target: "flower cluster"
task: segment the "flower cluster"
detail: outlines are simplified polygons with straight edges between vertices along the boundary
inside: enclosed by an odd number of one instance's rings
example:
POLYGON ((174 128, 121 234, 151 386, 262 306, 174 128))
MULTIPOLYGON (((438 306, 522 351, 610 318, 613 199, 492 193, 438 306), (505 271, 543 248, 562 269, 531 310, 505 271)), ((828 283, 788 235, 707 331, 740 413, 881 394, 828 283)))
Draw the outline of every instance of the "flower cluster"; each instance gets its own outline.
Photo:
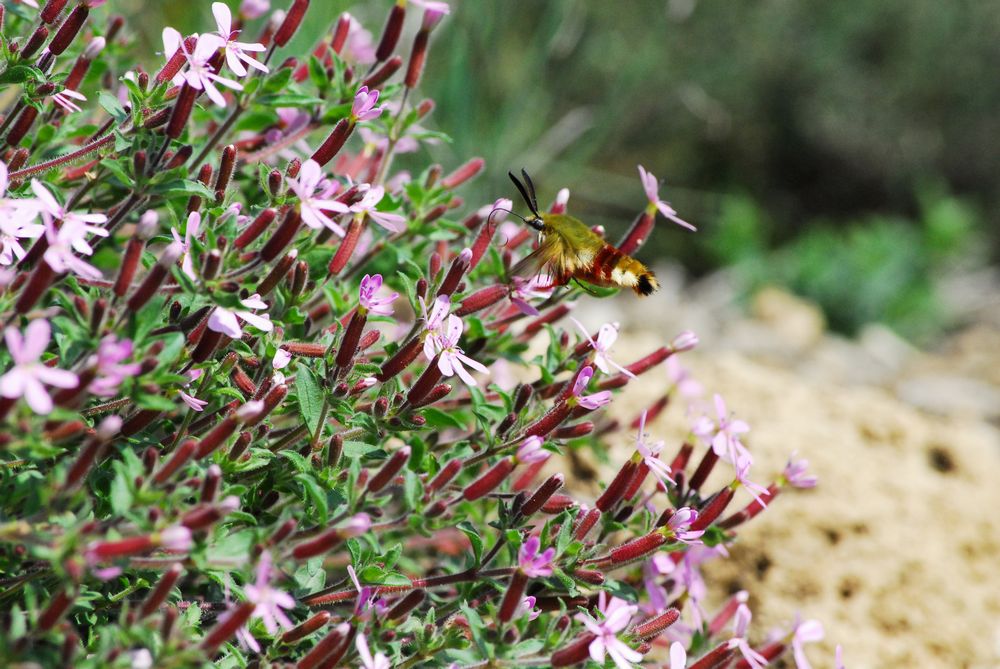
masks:
MULTIPOLYGON (((805 645, 823 638, 819 622, 799 620, 767 638, 752 635, 745 595, 709 611, 701 565, 722 556, 739 527, 769 507, 782 490, 815 486, 804 461, 793 459, 767 488, 751 480, 750 429, 717 397, 709 414, 681 358, 699 342, 688 331, 635 359, 617 341, 622 323, 604 323, 593 332, 568 315, 577 300, 594 300, 587 290, 544 276, 512 276, 509 269, 532 252, 530 230, 498 224, 512 203, 503 197, 467 208, 457 191, 487 167, 481 159, 411 174, 393 166, 395 154, 421 149, 435 104, 417 95, 434 34, 449 12, 446 2, 394 2, 378 38, 344 13, 306 55, 286 48, 319 2, 244 0, 237 11, 213 2, 214 25, 189 36, 166 27, 159 57, 100 2, 22 1, 3 10, 0 88, 9 107, 0 128, 0 308, 5 346, 0 351, 0 516, 0 597, 8 610, 0 652, 6 666, 364 666, 590 666, 759 667, 784 653, 808 668, 805 645), (606 451, 619 468, 597 493, 572 477, 563 454, 587 445, 606 451), (605 412, 620 390, 644 374, 658 394, 627 431, 605 412), (687 439, 674 447, 651 436, 658 414, 677 405, 694 417, 687 439), (710 491, 707 477, 722 472, 727 485, 710 491)), ((690 228, 660 196, 656 179, 639 167, 648 203, 619 246, 632 254, 654 230, 655 212, 690 228)), ((566 212, 570 191, 562 189, 551 211, 566 212)))

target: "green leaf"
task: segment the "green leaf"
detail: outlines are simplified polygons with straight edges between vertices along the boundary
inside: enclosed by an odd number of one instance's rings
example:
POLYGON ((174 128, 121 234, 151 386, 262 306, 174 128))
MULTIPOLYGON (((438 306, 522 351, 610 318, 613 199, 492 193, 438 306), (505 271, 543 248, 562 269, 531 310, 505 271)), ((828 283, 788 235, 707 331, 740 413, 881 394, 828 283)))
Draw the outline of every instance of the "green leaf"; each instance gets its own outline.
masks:
POLYGON ((317 520, 320 525, 325 525, 328 519, 329 510, 327 497, 325 493, 312 475, 303 473, 295 476, 295 480, 301 484, 318 516, 317 520))
POLYGON ((299 366, 296 377, 296 391, 301 415, 305 421, 310 433, 315 433, 320 420, 324 396, 324 392, 316 377, 310 369, 304 366, 299 366))
POLYGON ((113 464, 116 473, 111 482, 109 494, 109 499, 112 509, 115 514, 122 514, 129 510, 133 501, 133 497, 128 475, 125 469, 124 463, 117 461, 113 464))
POLYGON ((352 459, 362 458, 382 450, 377 446, 358 441, 345 441, 343 448, 343 456, 352 459))
POLYGON ((26 82, 30 79, 37 82, 43 81, 44 77, 38 69, 27 65, 13 65, 0 74, 0 84, 18 84, 26 82))
POLYGON ((122 123, 128 118, 128 114, 116 97, 106 92, 102 91, 98 95, 98 102, 118 123, 122 123))
POLYGON ((180 195, 190 196, 194 195, 210 200, 214 200, 214 192, 202 183, 197 181, 186 179, 176 179, 154 185, 149 189, 152 193, 168 197, 180 195))
POLYGON ((463 521, 458 524, 458 529, 467 536, 471 543, 474 555, 475 563, 479 564, 481 560, 483 548, 483 541, 478 529, 467 521, 463 521))
POLYGON ((431 407, 422 410, 421 413, 426 420, 429 427, 452 427, 460 429, 464 429, 466 425, 453 414, 431 407))

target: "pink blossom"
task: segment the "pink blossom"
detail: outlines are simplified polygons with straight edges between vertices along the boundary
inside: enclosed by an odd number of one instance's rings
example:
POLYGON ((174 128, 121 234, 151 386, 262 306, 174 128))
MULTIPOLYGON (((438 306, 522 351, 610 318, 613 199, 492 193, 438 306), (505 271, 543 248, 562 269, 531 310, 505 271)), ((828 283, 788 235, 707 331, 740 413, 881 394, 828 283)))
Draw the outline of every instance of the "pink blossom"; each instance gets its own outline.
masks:
MULTIPOLYGON (((179 394, 182 400, 188 406, 193 410, 200 413, 209 402, 200 400, 180 389, 179 394)), ((186 387, 199 378, 204 374, 204 370, 200 369, 194 369, 186 373, 190 381, 184 386, 186 387)))
POLYGON ((177 74, 172 81, 175 85, 187 84, 197 90, 203 90, 212 102, 221 107, 226 107, 226 101, 216 84, 238 91, 243 90, 243 85, 215 73, 209 65, 209 61, 218 49, 226 45, 226 40, 218 35, 206 34, 198 36, 193 52, 188 54, 180 33, 169 27, 163 30, 163 41, 168 59, 179 47, 185 56, 187 63, 187 69, 177 74))
POLYGON ((421 7, 427 11, 434 11, 446 15, 450 13, 450 8, 447 2, 439 0, 411 0, 413 5, 421 7))
POLYGON ((37 414, 48 414, 53 409, 53 403, 44 386, 45 384, 60 388, 75 388, 79 382, 77 376, 70 371, 49 367, 42 363, 40 359, 51 339, 51 328, 47 320, 37 319, 28 324, 23 335, 15 327, 8 327, 4 333, 6 346, 14 363, 13 367, 0 377, 0 395, 9 399, 24 398, 29 407, 37 414))
POLYGON ((676 353, 684 352, 694 349, 699 343, 699 338, 693 331, 683 331, 676 336, 671 342, 671 349, 676 353))
POLYGON ((646 418, 646 414, 644 410, 640 417, 640 423, 636 440, 636 448, 648 468, 657 478, 665 490, 668 484, 674 484, 669 465, 660 460, 659 455, 666 444, 662 440, 648 444, 646 440, 647 435, 644 431, 646 418))
POLYGON ((669 651, 669 669, 685 669, 687 662, 687 654, 684 646, 680 643, 675 641, 671 645, 669 651))
POLYGON ((347 41, 345 48, 347 59, 359 64, 369 64, 375 62, 376 49, 371 32, 365 29, 361 23, 351 15, 350 22, 350 26, 347 41))
POLYGON ((793 452, 784 469, 781 475, 788 484, 797 488, 811 488, 816 486, 819 478, 814 475, 807 475, 807 469, 809 464, 808 460, 802 459, 798 460, 794 460, 795 453, 793 452))
POLYGON ((434 301, 431 311, 428 313, 425 303, 421 299, 421 306, 423 313, 423 319, 425 323, 424 353, 428 360, 432 360, 440 350, 439 340, 445 336, 446 326, 449 321, 450 301, 447 296, 438 296, 434 301))
POLYGON ((824 636, 824 629, 821 622, 817 620, 811 620, 801 621, 797 614, 792 630, 792 639, 791 643, 793 651, 793 655, 797 669, 812 669, 805 652, 804 647, 805 643, 815 643, 823 640, 824 636))
POLYGON ((269 583, 272 576, 272 560, 269 552, 265 551, 261 555, 257 567, 255 584, 245 586, 244 590, 248 601, 256 604, 253 615, 262 619, 263 623, 269 634, 274 635, 282 628, 291 629, 294 625, 282 609, 294 609, 296 605, 294 599, 287 592, 271 587, 269 583))
POLYGON ((191 530, 182 525, 175 525, 162 530, 159 534, 159 545, 166 550, 176 552, 184 552, 190 550, 193 544, 191 530))
POLYGON ((388 607, 384 600, 376 596, 376 589, 370 586, 362 586, 353 567, 354 566, 348 565, 347 569, 350 578, 358 592, 358 597, 355 605, 354 616, 362 621, 368 621, 374 614, 378 619, 383 616, 388 607))
POLYGON ((52 97, 53 102, 68 112, 78 112, 82 110, 73 100, 86 101, 87 99, 84 95, 70 89, 65 89, 55 94, 52 97))
POLYGON ((704 531, 696 531, 690 530, 691 524, 697 520, 699 514, 696 510, 689 507, 683 507, 676 510, 671 516, 667 524, 667 528, 670 529, 673 534, 674 539, 682 543, 693 545, 702 543, 699 539, 704 533, 704 531))
POLYGON ((541 437, 536 435, 526 438, 520 445, 516 453, 515 458, 518 463, 525 464, 531 464, 545 461, 551 454, 542 448, 545 440, 541 437))
POLYGON ((752 494, 757 503, 764 507, 767 505, 762 497, 769 497, 770 495, 767 488, 754 482, 749 479, 750 469, 752 462, 752 458, 747 453, 739 456, 735 464, 738 481, 752 494))
POLYGON ((182 271, 190 278, 196 281, 198 277, 194 269, 190 251, 192 239, 197 238, 200 232, 201 216, 199 212, 195 211, 188 215, 183 241, 175 228, 171 228, 171 233, 175 241, 183 246, 182 267, 182 271))
POLYGON ((378 653, 373 657, 370 651, 368 643, 363 633, 359 633, 356 637, 355 644, 364 669, 391 669, 391 665, 387 657, 383 653, 378 653))
POLYGON ((552 561, 555 556, 555 548, 551 547, 540 553, 540 539, 536 536, 531 536, 520 548, 518 556, 518 568, 527 576, 533 578, 543 577, 552 575, 552 561))
POLYGON ((393 314, 392 304, 399 296, 398 292, 394 292, 390 295, 380 297, 375 294, 381 289, 383 282, 382 276, 378 274, 372 276, 366 274, 361 282, 359 291, 360 295, 359 301, 362 308, 375 315, 390 316, 393 314))
POLYGON ((652 174, 646 171, 640 164, 638 168, 642 185, 649 202, 647 209, 648 213, 654 213, 658 210, 664 217, 673 222, 692 231, 697 230, 694 226, 678 217, 676 211, 666 202, 659 199, 657 178, 652 174))
POLYGON ((597 340, 592 339, 584 326, 577 319, 570 317, 590 343, 595 352, 594 363, 603 374, 610 374, 612 366, 625 375, 634 378, 634 374, 612 360, 608 354, 618 336, 619 323, 615 322, 603 324, 599 330, 597 340))
POLYGON ((724 399, 717 393, 714 397, 714 403, 718 422, 714 424, 704 416, 697 422, 693 430, 698 436, 706 440, 710 440, 714 452, 721 458, 735 464, 739 457, 750 454, 740 440, 740 435, 747 433, 750 428, 745 421, 730 418, 724 399))
POLYGON ((449 315, 446 333, 437 338, 436 346, 439 351, 438 367, 442 374, 447 377, 457 374, 462 381, 471 387, 477 385, 475 380, 464 367, 467 366, 479 372, 489 374, 488 368, 465 355, 463 349, 457 345, 464 329, 464 324, 460 318, 454 315, 449 315))
POLYGON ((541 313, 526 300, 533 298, 543 299, 549 297, 555 287, 551 277, 546 274, 538 274, 528 279, 518 276, 513 276, 513 289, 510 296, 510 300, 521 313, 530 316, 537 316, 541 313))
POLYGON ((44 233, 44 226, 33 222, 38 215, 41 203, 32 198, 12 199, 6 197, 9 184, 7 163, 0 161, 0 246, 0 265, 11 265, 15 258, 20 261, 26 254, 18 239, 36 239, 44 233))
POLYGON ((368 188, 361 200, 351 206, 350 211, 359 214, 366 214, 377 224, 393 233, 402 232, 405 228, 406 218, 401 215, 378 211, 375 207, 384 198, 385 189, 382 185, 368 188))
POLYGON ((574 384, 572 395, 578 405, 591 410, 595 410, 607 404, 611 401, 612 392, 607 390, 589 395, 582 394, 586 389, 593 375, 593 368, 588 366, 580 372, 574 384))
POLYGON ((209 317, 207 324, 208 328, 214 331, 219 332, 234 339, 240 338, 243 334, 238 318, 242 319, 252 326, 264 332, 269 332, 273 330, 273 325, 268 314, 256 314, 249 310, 267 309, 268 305, 262 301, 259 295, 255 293, 248 298, 240 301, 246 310, 231 310, 221 307, 216 307, 209 317))
POLYGON ((603 620, 599 622, 586 613, 579 613, 574 617, 579 621, 596 637, 589 646, 589 654, 593 661, 603 666, 606 655, 610 655, 618 669, 633 669, 633 664, 641 661, 643 656, 618 638, 617 635, 626 629, 639 608, 613 596, 609 602, 606 594, 603 590, 599 596, 598 608, 603 615, 603 620))
POLYGON ((842 646, 838 644, 835 649, 835 669, 846 669, 843 662, 842 653, 842 646))
POLYGON ((308 226, 317 229, 325 226, 342 238, 345 234, 344 229, 330 218, 326 212, 331 211, 339 213, 346 213, 351 210, 344 203, 334 200, 316 196, 317 187, 321 185, 321 181, 324 179, 321 166, 314 160, 308 159, 301 167, 297 178, 291 178, 287 179, 290 188, 299 199, 302 219, 308 226))
POLYGON ((518 619, 527 616, 529 621, 535 620, 541 613, 540 609, 535 608, 536 604, 536 597, 532 596, 527 596, 520 602, 513 615, 513 619, 518 619))
POLYGON ((377 105, 379 95, 379 91, 375 90, 369 91, 368 86, 362 86, 357 92, 352 103, 351 116, 352 120, 356 121, 368 121, 379 117, 385 108, 377 105))
POLYGON ((241 16, 248 20, 254 20, 264 15, 270 8, 270 0, 243 0, 240 5, 239 9, 241 16))
POLYGON ((247 74, 246 64, 262 72, 269 72, 268 67, 247 54, 246 52, 262 52, 267 49, 260 43, 250 43, 238 42, 234 40, 240 31, 233 31, 231 10, 224 2, 213 2, 212 9, 217 25, 217 34, 222 38, 227 64, 235 74, 242 77, 247 74))
POLYGON ((734 619, 734 636, 730 641, 730 647, 738 649, 751 669, 761 669, 768 664, 768 660, 762 655, 750 647, 746 637, 748 628, 752 615, 749 608, 746 604, 741 603, 737 609, 734 619))
POLYGON ((31 186, 33 191, 45 224, 49 246, 43 257, 47 264, 56 272, 70 271, 88 278, 101 278, 100 271, 77 257, 74 252, 84 255, 93 255, 93 250, 86 240, 87 233, 107 238, 108 231, 93 224, 106 223, 107 217, 102 214, 84 214, 66 211, 40 181, 32 179, 31 186), (53 221, 61 220, 61 226, 56 231, 53 221))
POLYGON ((682 365, 677 356, 669 356, 665 363, 668 378, 672 386, 684 397, 691 398, 700 396, 703 391, 702 385, 692 377, 689 370, 682 365))
POLYGON ((90 358, 89 363, 95 367, 97 377, 88 387, 89 392, 102 397, 113 397, 118 391, 119 387, 126 378, 138 375, 142 369, 140 363, 120 364, 133 355, 133 343, 127 339, 119 340, 113 335, 108 335, 101 340, 96 354, 90 358))

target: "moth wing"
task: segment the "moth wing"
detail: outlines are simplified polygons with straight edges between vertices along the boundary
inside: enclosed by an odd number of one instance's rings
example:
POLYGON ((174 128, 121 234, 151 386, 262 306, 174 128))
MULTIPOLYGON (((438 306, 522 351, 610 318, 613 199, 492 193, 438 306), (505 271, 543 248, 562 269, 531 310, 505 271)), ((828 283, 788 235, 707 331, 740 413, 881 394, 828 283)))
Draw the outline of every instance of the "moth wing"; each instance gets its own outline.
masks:
POLYGON ((561 235, 556 232, 544 234, 537 249, 525 257, 513 266, 510 271, 510 275, 532 275, 537 274, 545 270, 559 282, 566 282, 579 269, 583 266, 574 250, 561 235))

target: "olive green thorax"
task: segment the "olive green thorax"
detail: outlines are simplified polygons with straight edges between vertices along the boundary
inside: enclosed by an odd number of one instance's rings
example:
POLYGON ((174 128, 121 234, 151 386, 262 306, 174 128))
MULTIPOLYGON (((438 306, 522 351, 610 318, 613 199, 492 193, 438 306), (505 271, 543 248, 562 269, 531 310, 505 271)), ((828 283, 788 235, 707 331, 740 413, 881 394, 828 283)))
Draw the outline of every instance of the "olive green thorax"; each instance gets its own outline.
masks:
POLYGON ((542 235, 557 235, 565 240, 566 244, 578 252, 585 250, 595 252, 604 246, 605 241, 589 227, 578 219, 566 214, 556 214, 544 213, 540 215, 543 224, 542 235))

